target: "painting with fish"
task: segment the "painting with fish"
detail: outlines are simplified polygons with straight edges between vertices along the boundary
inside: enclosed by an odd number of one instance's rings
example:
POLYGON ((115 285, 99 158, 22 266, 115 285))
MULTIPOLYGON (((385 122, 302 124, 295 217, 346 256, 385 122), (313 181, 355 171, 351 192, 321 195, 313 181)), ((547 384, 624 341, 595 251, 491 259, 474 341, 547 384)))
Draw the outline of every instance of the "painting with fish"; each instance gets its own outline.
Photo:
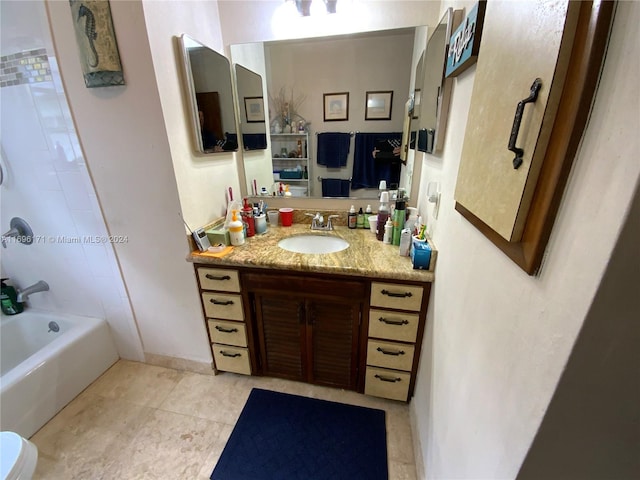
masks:
POLYGON ((70 0, 71 13, 86 88, 125 85, 111 14, 110 4, 108 0, 70 0))

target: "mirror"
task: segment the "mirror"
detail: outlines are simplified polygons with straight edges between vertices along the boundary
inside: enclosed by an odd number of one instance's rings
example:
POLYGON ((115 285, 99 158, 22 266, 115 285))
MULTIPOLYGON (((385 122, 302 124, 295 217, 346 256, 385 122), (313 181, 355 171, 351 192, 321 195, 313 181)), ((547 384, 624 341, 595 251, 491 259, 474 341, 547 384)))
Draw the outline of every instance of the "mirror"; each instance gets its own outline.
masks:
MULTIPOLYGON (((269 171, 274 170, 273 158, 281 154, 278 144, 273 145, 276 122, 282 128, 280 103, 284 103, 291 117, 302 118, 309 133, 309 146, 302 149, 309 154, 308 191, 312 197, 322 197, 322 182, 328 180, 353 181, 354 152, 357 138, 360 133, 380 134, 395 133, 401 139, 405 118, 405 103, 413 92, 412 75, 417 57, 413 57, 417 30, 421 29, 421 45, 426 44, 426 27, 422 26, 333 36, 273 41, 261 43, 230 45, 232 61, 242 63, 243 58, 262 58, 264 63, 246 63, 266 79, 264 95, 267 121, 271 120, 268 130, 270 148, 261 161, 265 162, 269 171), (331 166, 317 163, 318 139, 322 133, 339 133, 351 135, 349 150, 346 165, 331 166), (325 99, 327 95, 339 100, 342 109, 338 119, 325 115, 325 99), (376 95, 384 100, 376 107, 367 107, 367 96, 376 95)), ((377 198, 379 178, 367 188, 351 188, 348 195, 352 198, 377 198)), ((410 190, 411 174, 398 160, 402 187, 410 190)), ((367 156, 372 159, 373 145, 367 156)), ((248 171, 246 155, 243 162, 248 171)), ((273 184, 263 185, 271 189, 273 184)))
POLYGON ((460 24, 462 17, 462 10, 454 10, 449 7, 429 38, 425 49, 421 86, 418 81, 420 77, 416 76, 416 87, 414 91, 414 96, 419 97, 418 130, 417 146, 418 150, 429 153, 441 151, 444 143, 448 111, 450 102, 452 79, 444 77, 448 45, 451 33, 460 24))
POLYGON ((238 110, 240 117, 240 128, 242 135, 242 142, 244 150, 262 150, 267 148, 265 108, 262 84, 262 76, 239 64, 235 64, 236 81, 236 85, 238 96, 238 110))
POLYGON ((190 111, 193 143, 195 151, 201 154, 213 154, 223 152, 236 151, 238 147, 231 75, 230 62, 225 57, 185 34, 180 37, 181 49, 183 60, 185 84, 190 111))

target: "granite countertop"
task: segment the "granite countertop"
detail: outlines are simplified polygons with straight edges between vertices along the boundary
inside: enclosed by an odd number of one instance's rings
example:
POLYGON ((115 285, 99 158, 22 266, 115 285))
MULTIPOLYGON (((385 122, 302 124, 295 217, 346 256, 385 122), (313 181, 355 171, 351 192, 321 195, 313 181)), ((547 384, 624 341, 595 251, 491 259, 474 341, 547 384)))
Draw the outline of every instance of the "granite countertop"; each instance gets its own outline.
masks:
POLYGON ((247 238, 244 245, 233 247, 233 251, 227 255, 219 258, 193 251, 186 259, 191 262, 221 266, 266 268, 284 270, 360 276, 374 278, 430 282, 434 280, 434 269, 437 253, 431 242, 432 251, 430 270, 418 270, 413 268, 410 258, 400 256, 398 246, 384 244, 376 239, 375 235, 368 229, 351 229, 342 225, 336 226, 334 231, 312 231, 309 224, 295 223, 289 227, 269 227, 266 233, 247 238), (349 242, 350 246, 342 251, 329 254, 305 254, 290 252, 277 246, 278 241, 286 237, 301 234, 328 235, 340 237, 349 242))

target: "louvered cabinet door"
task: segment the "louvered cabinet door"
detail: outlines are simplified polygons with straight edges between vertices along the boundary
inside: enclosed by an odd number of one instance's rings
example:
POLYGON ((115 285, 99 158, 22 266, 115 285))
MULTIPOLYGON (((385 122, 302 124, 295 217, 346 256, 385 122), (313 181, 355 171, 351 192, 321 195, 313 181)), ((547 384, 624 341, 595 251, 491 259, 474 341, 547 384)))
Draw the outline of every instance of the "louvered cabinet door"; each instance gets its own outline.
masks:
POLYGON ((308 301, 307 306, 308 326, 307 331, 308 347, 311 369, 309 382, 353 390, 356 388, 357 380, 359 325, 361 304, 346 301, 308 301))
POLYGON ((304 300, 289 297, 272 295, 255 295, 256 305, 257 323, 260 335, 262 371, 264 375, 274 376, 302 381, 306 381, 306 364, 304 300))

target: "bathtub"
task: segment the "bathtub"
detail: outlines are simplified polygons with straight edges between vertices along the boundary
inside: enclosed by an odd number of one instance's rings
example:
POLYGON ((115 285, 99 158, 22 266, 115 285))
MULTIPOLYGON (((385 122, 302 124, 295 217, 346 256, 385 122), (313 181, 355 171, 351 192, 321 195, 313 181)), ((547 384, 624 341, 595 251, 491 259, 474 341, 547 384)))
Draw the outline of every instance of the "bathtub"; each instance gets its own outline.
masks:
POLYGON ((28 439, 75 397, 119 359, 108 325, 105 320, 87 317, 68 315, 60 315, 29 309, 18 315, 8 316, 2 315, 0 322, 0 426, 2 431, 13 431, 28 439))

